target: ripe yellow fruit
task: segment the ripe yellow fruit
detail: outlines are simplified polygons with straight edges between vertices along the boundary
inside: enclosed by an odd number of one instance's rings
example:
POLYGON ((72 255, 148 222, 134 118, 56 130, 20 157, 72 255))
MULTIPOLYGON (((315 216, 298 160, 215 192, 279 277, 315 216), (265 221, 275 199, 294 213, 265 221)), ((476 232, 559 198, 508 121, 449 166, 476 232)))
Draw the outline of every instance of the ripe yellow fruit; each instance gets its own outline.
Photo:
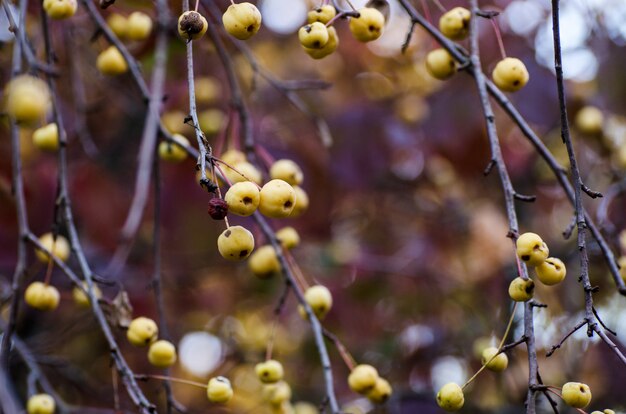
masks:
POLYGON ((177 144, 189 146, 190 144, 188 139, 182 135, 178 134, 173 134, 172 137, 175 142, 165 141, 161 141, 158 148, 159 155, 162 160, 175 163, 181 162, 187 158, 187 153, 183 146, 177 144))
POLYGON ((549 250, 545 242, 544 243, 540 236, 534 233, 527 232, 519 236, 516 242, 516 252, 519 258, 525 262, 529 266, 538 266, 546 260, 549 254, 549 250))
POLYGON ((178 27, 179 36, 183 39, 188 40, 196 40, 204 36, 208 28, 208 23, 205 17, 195 11, 187 11, 179 16, 177 28, 178 27))
POLYGON ((158 340, 150 345, 148 353, 148 360, 152 365, 160 368, 164 368, 172 366, 176 362, 177 356, 175 346, 171 342, 164 340, 158 340))
POLYGON ((518 91, 526 85, 529 79, 529 74, 523 62, 516 58, 512 58, 508 57, 498 62, 492 73, 493 80, 497 87, 503 91, 512 92, 518 91))
POLYGON ((143 40, 149 37, 152 30, 153 23, 150 16, 142 12, 137 11, 130 14, 127 20, 127 37, 132 40, 143 40))
POLYGON ((318 319, 323 320, 332 307, 332 295, 330 291, 325 286, 319 285, 308 288, 304 294, 305 299, 318 319))
POLYGON ((171 134, 178 134, 185 135, 193 132, 193 127, 185 123, 185 119, 187 115, 183 111, 177 110, 171 110, 164 113, 161 117, 161 121, 165 129, 171 134))
POLYGON ((125 73, 128 69, 128 65, 121 52, 114 46, 110 46, 98 55, 96 62, 97 69, 103 74, 113 76, 125 73))
POLYGON ((365 394, 369 392, 374 388, 379 377, 377 370, 373 366, 365 364, 360 364, 353 368, 348 378, 348 383, 351 390, 358 393, 365 394))
POLYGON ((8 114, 14 118, 17 122, 24 123, 32 123, 44 119, 51 108, 51 101, 49 89, 46 82, 38 78, 28 75, 21 75, 12 79, 8 84, 5 90, 5 108, 8 114))
POLYGON ((376 382, 374 387, 367 394, 367 398, 372 402, 378 404, 382 404, 388 400, 392 393, 392 387, 386 379, 379 377, 376 382))
POLYGON ((43 151, 54 152, 58 150, 59 146, 59 141, 58 128, 56 123, 51 123, 39 128, 34 131, 32 136, 34 145, 38 148, 43 151))
POLYGON ((210 379, 207 386, 207 396, 209 401, 213 403, 217 403, 221 404, 226 403, 232 398, 233 394, 233 390, 230 382, 226 377, 218 376, 210 379))
POLYGON ((580 132, 590 135, 597 135, 602 134, 604 122, 604 116, 601 110, 593 106, 585 106, 577 112, 575 119, 575 125, 580 132))
POLYGON ((338 48, 339 44, 339 39, 336 31, 334 27, 328 27, 328 32, 329 38, 327 43, 321 48, 317 49, 304 47, 305 52, 314 59, 321 59, 333 53, 338 48))
POLYGON ((26 410, 28 414, 54 414, 56 406, 55 401, 50 395, 46 394, 35 394, 28 399, 26 410))
POLYGON ((443 386, 439 391, 436 398, 437 403, 440 407, 446 411, 458 411, 463 407, 464 403, 464 396, 463 391, 459 385, 455 383, 448 383, 443 386))
POLYGON ((50 18, 59 20, 68 18, 74 15, 77 9, 77 0, 43 0, 43 7, 46 13, 50 18))
POLYGON ((218 80, 212 77, 201 77, 195 80, 195 95, 197 103, 201 103, 208 104, 215 102, 219 97, 221 92, 221 88, 220 84, 218 80))
POLYGON ((282 364, 278 361, 274 360, 267 360, 267 361, 260 363, 256 365, 255 370, 257 376, 261 382, 270 384, 271 383, 275 383, 283 379, 284 372, 282 364))
MULTIPOLYGON (((40 244, 48 251, 52 253, 52 256, 57 258, 63 262, 67 261, 70 255, 70 245, 67 239, 61 235, 57 235, 55 239, 52 233, 47 233, 39 237, 40 244)), ((40 262, 47 263, 49 259, 48 253, 39 249, 35 249, 35 253, 37 258, 40 262)))
POLYGON ((158 334, 158 326, 153 320, 145 317, 139 317, 132 320, 127 331, 127 338, 132 345, 139 346, 146 346, 156 341, 158 334))
POLYGON ((350 17, 349 28, 354 37, 361 42, 369 42, 378 39, 382 34, 384 29, 385 21, 384 15, 375 8, 366 7, 358 10, 359 14, 359 17, 350 17))
POLYGON ((294 248, 298 246, 300 242, 300 238, 298 232, 292 227, 284 227, 276 232, 276 237, 285 249, 290 249, 294 248))
POLYGON ((298 33, 299 40, 302 46, 306 48, 316 49, 320 49, 326 45, 329 40, 329 35, 328 30, 324 24, 319 22, 315 22, 301 27, 298 33))
POLYGON ((615 411, 610 409, 606 409, 602 411, 594 411, 590 414, 615 414, 615 411))
POLYGON ((524 302, 529 300, 533 298, 535 283, 530 279, 526 280, 520 277, 517 277, 510 283, 508 291, 509 295, 512 300, 519 302, 524 302))
POLYGON ((225 163, 233 166, 240 162, 246 162, 246 155, 241 151, 235 149, 231 149, 224 152, 219 158, 225 163))
MULTIPOLYGON (((88 296, 85 292, 89 290, 86 282, 82 282, 82 289, 77 286, 74 287, 72 291, 72 296, 75 303, 80 307, 88 308, 92 305, 88 296)), ((102 293, 98 286, 94 284, 93 287, 93 292, 96 298, 99 299, 102 297, 102 293)))
POLYGON ((224 199, 228 205, 228 211, 241 216, 251 216, 256 210, 260 201, 260 192, 257 185, 249 181, 239 182, 232 185, 225 194, 224 199))
POLYGON ((296 194, 292 186, 283 180, 273 179, 264 185, 260 192, 260 200, 259 209, 262 214, 268 217, 275 218, 282 218, 287 217, 291 214, 296 202, 296 194))
POLYGON ((508 364, 508 358, 506 354, 502 353, 498 354, 498 349, 495 347, 489 347, 484 349, 482 353, 481 362, 484 366, 486 364, 487 369, 496 372, 502 372, 507 368, 508 364))
POLYGON ((284 181, 293 186, 300 185, 303 180, 303 173, 301 169, 298 164, 291 160, 286 159, 282 159, 273 163, 269 171, 271 179, 279 179, 284 181))
POLYGON ((280 272, 281 267, 275 250, 272 245, 265 245, 255 250, 250 257, 248 264, 250 271, 256 276, 262 279, 266 279, 272 276, 276 273, 280 272))
POLYGON ((289 217, 293 218, 301 216, 309 207, 309 198, 306 192, 299 186, 294 186, 293 188, 295 192, 296 196, 296 202, 294 207, 289 217))
POLYGON ((112 13, 107 19, 107 23, 109 27, 117 37, 122 38, 120 39, 126 38, 128 29, 128 22, 126 17, 120 14, 116 13, 112 13))
POLYGON ((307 22, 310 24, 316 22, 320 22, 326 24, 333 19, 336 15, 336 9, 331 5, 327 4, 316 8, 308 12, 307 17, 307 22))
POLYGON ((585 408, 591 402, 592 396, 589 386, 587 384, 575 382, 569 382, 564 384, 561 391, 563 401, 568 405, 575 408, 585 408))
POLYGON ((442 15, 439 21, 439 28, 443 35, 453 40, 463 40, 469 35, 469 25, 471 17, 471 13, 468 9, 461 7, 456 7, 442 15))
POLYGON ((58 307, 60 299, 60 293, 55 287, 39 282, 32 282, 26 289, 24 295, 25 301, 29 306, 42 311, 48 311, 56 309, 58 307))
POLYGON ((218 249, 220 253, 225 259, 233 261, 240 261, 246 259, 252 252, 254 248, 254 238, 251 232, 241 226, 231 226, 222 232, 218 238, 218 249))
POLYGON ((257 33, 261 27, 262 19, 261 13, 254 4, 247 2, 236 4, 231 4, 222 16, 222 22, 227 32, 238 39, 243 40, 248 39, 257 33))
POLYGON ((560 259, 556 258, 547 258, 544 262, 535 268, 538 279, 544 284, 550 286, 555 285, 561 282, 566 276, 566 268, 564 264, 560 259))
POLYGON ((239 182, 251 181, 259 185, 262 181, 262 176, 260 171, 252 164, 246 161, 242 161, 235 164, 229 164, 235 169, 232 169, 226 166, 222 167, 222 170, 226 176, 227 179, 233 184, 239 182))
POLYGON ((280 381, 276 383, 264 385, 262 393, 263 399, 267 402, 274 407, 279 407, 285 402, 290 400, 292 394, 290 386, 284 381, 280 381))
POLYGON ((200 128, 206 135, 211 136, 215 135, 222 131, 227 122, 227 118, 223 111, 219 109, 208 109, 203 111, 198 114, 198 121, 200 128))
POLYGON ((438 48, 431 51, 427 54, 425 63, 428 73, 435 78, 441 80, 445 80, 453 76, 456 72, 456 63, 453 57, 450 55, 448 51, 442 48, 438 48))

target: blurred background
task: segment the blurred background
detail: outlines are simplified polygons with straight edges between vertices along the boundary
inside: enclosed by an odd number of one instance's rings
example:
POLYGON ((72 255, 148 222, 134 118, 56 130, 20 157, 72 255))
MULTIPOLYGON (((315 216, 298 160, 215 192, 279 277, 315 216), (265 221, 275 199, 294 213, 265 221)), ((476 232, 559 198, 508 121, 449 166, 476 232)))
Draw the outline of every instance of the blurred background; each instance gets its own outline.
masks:
MULTIPOLYGON (((424 55, 437 46, 418 26, 406 54, 399 52, 411 23, 395 0, 391 0, 391 18, 381 39, 366 45, 353 40, 345 20, 335 22, 340 40, 339 51, 321 61, 311 60, 301 49, 296 34, 313 4, 303 0, 259 0, 264 28, 247 44, 261 66, 281 80, 318 79, 333 84, 328 89, 296 92, 313 114, 327 121, 333 144, 325 146, 315 123, 254 71, 245 56, 227 42, 252 118, 255 141, 275 159, 290 158, 303 168, 310 207, 300 218, 272 221, 275 230, 290 224, 299 231, 303 243, 292 252, 308 280, 328 286, 335 302, 323 325, 338 335, 357 361, 374 365, 394 386, 394 396, 385 406, 375 407, 347 389, 348 371, 333 345, 329 344, 338 396, 347 413, 437 413, 434 392, 447 381, 464 382, 479 368, 481 349, 500 340, 513 307, 506 288, 517 273, 498 174, 482 175, 491 155, 472 77, 459 73, 446 83, 432 79, 424 68, 424 55)), ((69 179, 75 217, 87 256, 103 282, 104 302, 111 302, 122 289, 128 292, 135 316, 158 318, 151 289, 154 202, 161 204, 163 282, 168 326, 180 358, 171 375, 203 382, 217 373, 231 378, 237 398, 226 409, 210 406, 202 389, 175 384, 175 397, 192 412, 265 413, 253 367, 264 358, 277 304, 285 285, 279 276, 259 281, 244 265, 227 262, 217 253, 216 240, 225 225, 207 216, 208 194, 196 184, 195 160, 160 165, 162 188, 160 200, 151 200, 127 264, 117 275, 103 274, 116 248, 132 197, 145 107, 131 76, 105 77, 95 69, 96 55, 107 46, 81 5, 73 19, 52 24, 58 62, 61 103, 69 134, 69 179)), ((580 330, 550 359, 544 353, 583 317, 584 296, 577 279, 578 261, 575 238, 564 240, 562 233, 572 220, 573 210, 553 174, 513 123, 497 107, 496 120, 506 164, 517 192, 537 195, 535 203, 517 203, 521 231, 538 232, 568 268, 568 278, 555 288, 538 285, 535 297, 549 307, 535 311, 539 366, 545 383, 559 387, 567 381, 588 382, 593 393, 592 409, 626 410, 623 391, 626 371, 607 347, 580 330)), ((602 132, 590 134, 574 127, 573 136, 585 184, 601 192, 624 179, 626 167, 626 2, 619 0, 572 0, 562 4, 562 35, 569 110, 572 120, 584 106, 598 107, 604 115, 602 132)), ((113 393, 108 349, 90 311, 78 309, 71 301, 71 282, 56 269, 51 282, 62 291, 61 307, 51 314, 22 307, 17 333, 32 350, 61 395, 71 404, 112 408, 113 393)), ((509 97, 565 168, 568 157, 561 140, 553 61, 549 2, 542 0, 480 2, 481 9, 502 12, 497 18, 507 55, 522 59, 531 75, 527 87, 509 97)), ((290 294, 277 327, 274 354, 284 364, 294 400, 319 404, 324 396, 322 372, 309 326, 297 314, 295 298, 290 294)), ((230 107, 226 74, 209 38, 194 43, 196 80, 205 77, 215 92, 199 105, 202 126, 217 152, 238 147, 239 124, 230 107)), ((485 372, 467 389, 465 413, 523 413, 528 378, 525 346, 509 352, 510 367, 501 374, 485 372)), ((57 174, 56 156, 40 152, 32 144, 30 129, 21 129, 25 187, 31 229, 38 235, 51 231, 57 174)), ((0 291, 6 299, 15 264, 17 231, 11 184, 10 141, 5 117, 0 128, 0 291)), ((163 121, 195 142, 192 129, 182 125, 188 110, 185 44, 171 32, 163 121)), ((596 243, 589 238, 591 284, 601 287, 595 298, 597 311, 622 342, 626 331, 626 299, 618 295, 596 243)), ((604 234, 619 255, 618 233, 626 228, 626 197, 618 196, 609 206, 604 234)), ((501 57, 492 25, 484 18, 479 24, 483 67, 488 74, 501 57)), ((3 12, 0 18, 0 64, 2 85, 10 78, 12 38, 3 12)), ((160 373, 148 364, 145 352, 128 344, 122 329, 114 330, 135 373, 160 373)), ((148 78, 153 64, 154 35, 148 41, 126 42, 148 78)), ((141 10, 155 17, 151 1, 124 0, 101 12, 104 16, 141 10)), ((39 56, 43 52, 38 4, 31 2, 26 27, 39 56)), ((436 24, 441 12, 433 2, 411 2, 436 24)), ((27 371, 16 357, 12 366, 15 383, 25 392, 27 371)), ((266 242, 252 220, 231 216, 231 223, 249 227, 260 246, 266 242)), ((163 404, 163 391, 158 380, 144 385, 148 397, 163 404)), ((29 280, 42 280, 46 269, 30 256, 29 280)), ((510 341, 522 336, 522 313, 518 311, 510 341)), ((584 200, 594 218, 600 201, 584 200)), ((467 2, 441 0, 447 10, 467 2)), ((540 397, 539 412, 551 412, 546 400, 540 397)), ((121 391, 123 408, 133 409, 121 391)), ((170 3, 175 16, 181 4, 170 3)), ((366 1, 353 0, 357 9, 366 1)))

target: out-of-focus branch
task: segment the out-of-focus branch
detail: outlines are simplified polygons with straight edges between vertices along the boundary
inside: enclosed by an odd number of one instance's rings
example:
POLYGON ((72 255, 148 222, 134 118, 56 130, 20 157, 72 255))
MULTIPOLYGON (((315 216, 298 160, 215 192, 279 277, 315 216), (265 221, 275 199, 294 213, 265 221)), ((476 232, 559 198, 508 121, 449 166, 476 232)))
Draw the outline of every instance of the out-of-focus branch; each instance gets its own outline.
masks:
MULTIPOLYGON (((62 115, 60 109, 60 103, 56 89, 56 82, 51 78, 47 78, 53 105, 53 119, 57 125, 59 137, 58 166, 58 193, 56 203, 56 207, 61 213, 67 228, 71 248, 78 261, 82 274, 87 285, 87 292, 94 315, 107 342, 115 365, 130 398, 141 413, 154 413, 154 407, 145 396, 135 380, 134 375, 123 356, 104 314, 94 290, 93 272, 83 251, 74 220, 68 186, 67 155, 67 138, 62 115)), ((41 16, 47 61, 52 62, 53 53, 47 15, 42 9, 41 16)))
POLYGON ((282 248, 273 230, 259 211, 253 213, 253 217, 276 252, 281 268, 282 273, 286 283, 292 288, 300 305, 302 305, 310 322, 316 345, 320 356, 321 364, 323 369, 326 388, 326 395, 332 414, 339 414, 340 412, 335 394, 334 387, 332 368, 326 345, 324 341, 324 334, 321 324, 304 298, 304 294, 298 285, 282 252, 282 248))
MULTIPOLYGON (((569 200, 574 206, 574 191, 571 185, 566 171, 559 163, 541 140, 532 129, 528 123, 506 96, 490 81, 486 79, 487 89, 492 97, 520 129, 523 134, 531 143, 537 152, 553 172, 559 184, 563 189, 569 200)), ((429 22, 415 10, 408 0, 397 0, 413 22, 420 26, 457 60, 464 71, 473 77, 471 62, 462 47, 446 38, 429 22)), ((615 257, 609 245, 589 214, 583 209, 585 220, 588 228, 598 244, 601 250, 618 290, 622 295, 626 295, 626 285, 621 278, 615 257)))

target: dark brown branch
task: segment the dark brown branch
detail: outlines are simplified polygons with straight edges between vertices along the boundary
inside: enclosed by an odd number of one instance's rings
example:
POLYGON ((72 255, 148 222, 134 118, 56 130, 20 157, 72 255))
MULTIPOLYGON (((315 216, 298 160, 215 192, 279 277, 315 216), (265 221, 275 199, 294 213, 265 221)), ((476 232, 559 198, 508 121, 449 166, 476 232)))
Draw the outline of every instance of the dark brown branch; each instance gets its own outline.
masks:
POLYGON ((549 357, 553 355, 556 350, 561 348, 561 347, 567 339, 577 331, 587 324, 587 321, 588 320, 584 319, 581 321, 568 332, 557 344, 553 345, 549 351, 547 352, 546 357, 549 357))

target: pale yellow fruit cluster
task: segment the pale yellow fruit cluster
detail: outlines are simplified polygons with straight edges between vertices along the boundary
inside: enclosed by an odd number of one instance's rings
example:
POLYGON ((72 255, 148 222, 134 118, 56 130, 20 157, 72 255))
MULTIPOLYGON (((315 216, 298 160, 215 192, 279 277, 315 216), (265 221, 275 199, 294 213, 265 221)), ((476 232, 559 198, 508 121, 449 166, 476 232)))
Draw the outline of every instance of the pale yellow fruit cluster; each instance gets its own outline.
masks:
POLYGON ((348 377, 348 384, 351 390, 360 394, 365 395, 372 403, 381 404, 388 400, 392 393, 392 388, 389 382, 385 379, 379 376, 378 371, 373 366, 366 364, 360 364, 353 368, 348 377))
POLYGON ((128 341, 133 345, 139 347, 149 346, 148 353, 148 360, 151 365, 160 368, 166 368, 174 365, 177 359, 176 347, 170 342, 166 340, 158 340, 159 329, 155 321, 149 318, 141 316, 132 320, 128 327, 127 336, 128 341))

